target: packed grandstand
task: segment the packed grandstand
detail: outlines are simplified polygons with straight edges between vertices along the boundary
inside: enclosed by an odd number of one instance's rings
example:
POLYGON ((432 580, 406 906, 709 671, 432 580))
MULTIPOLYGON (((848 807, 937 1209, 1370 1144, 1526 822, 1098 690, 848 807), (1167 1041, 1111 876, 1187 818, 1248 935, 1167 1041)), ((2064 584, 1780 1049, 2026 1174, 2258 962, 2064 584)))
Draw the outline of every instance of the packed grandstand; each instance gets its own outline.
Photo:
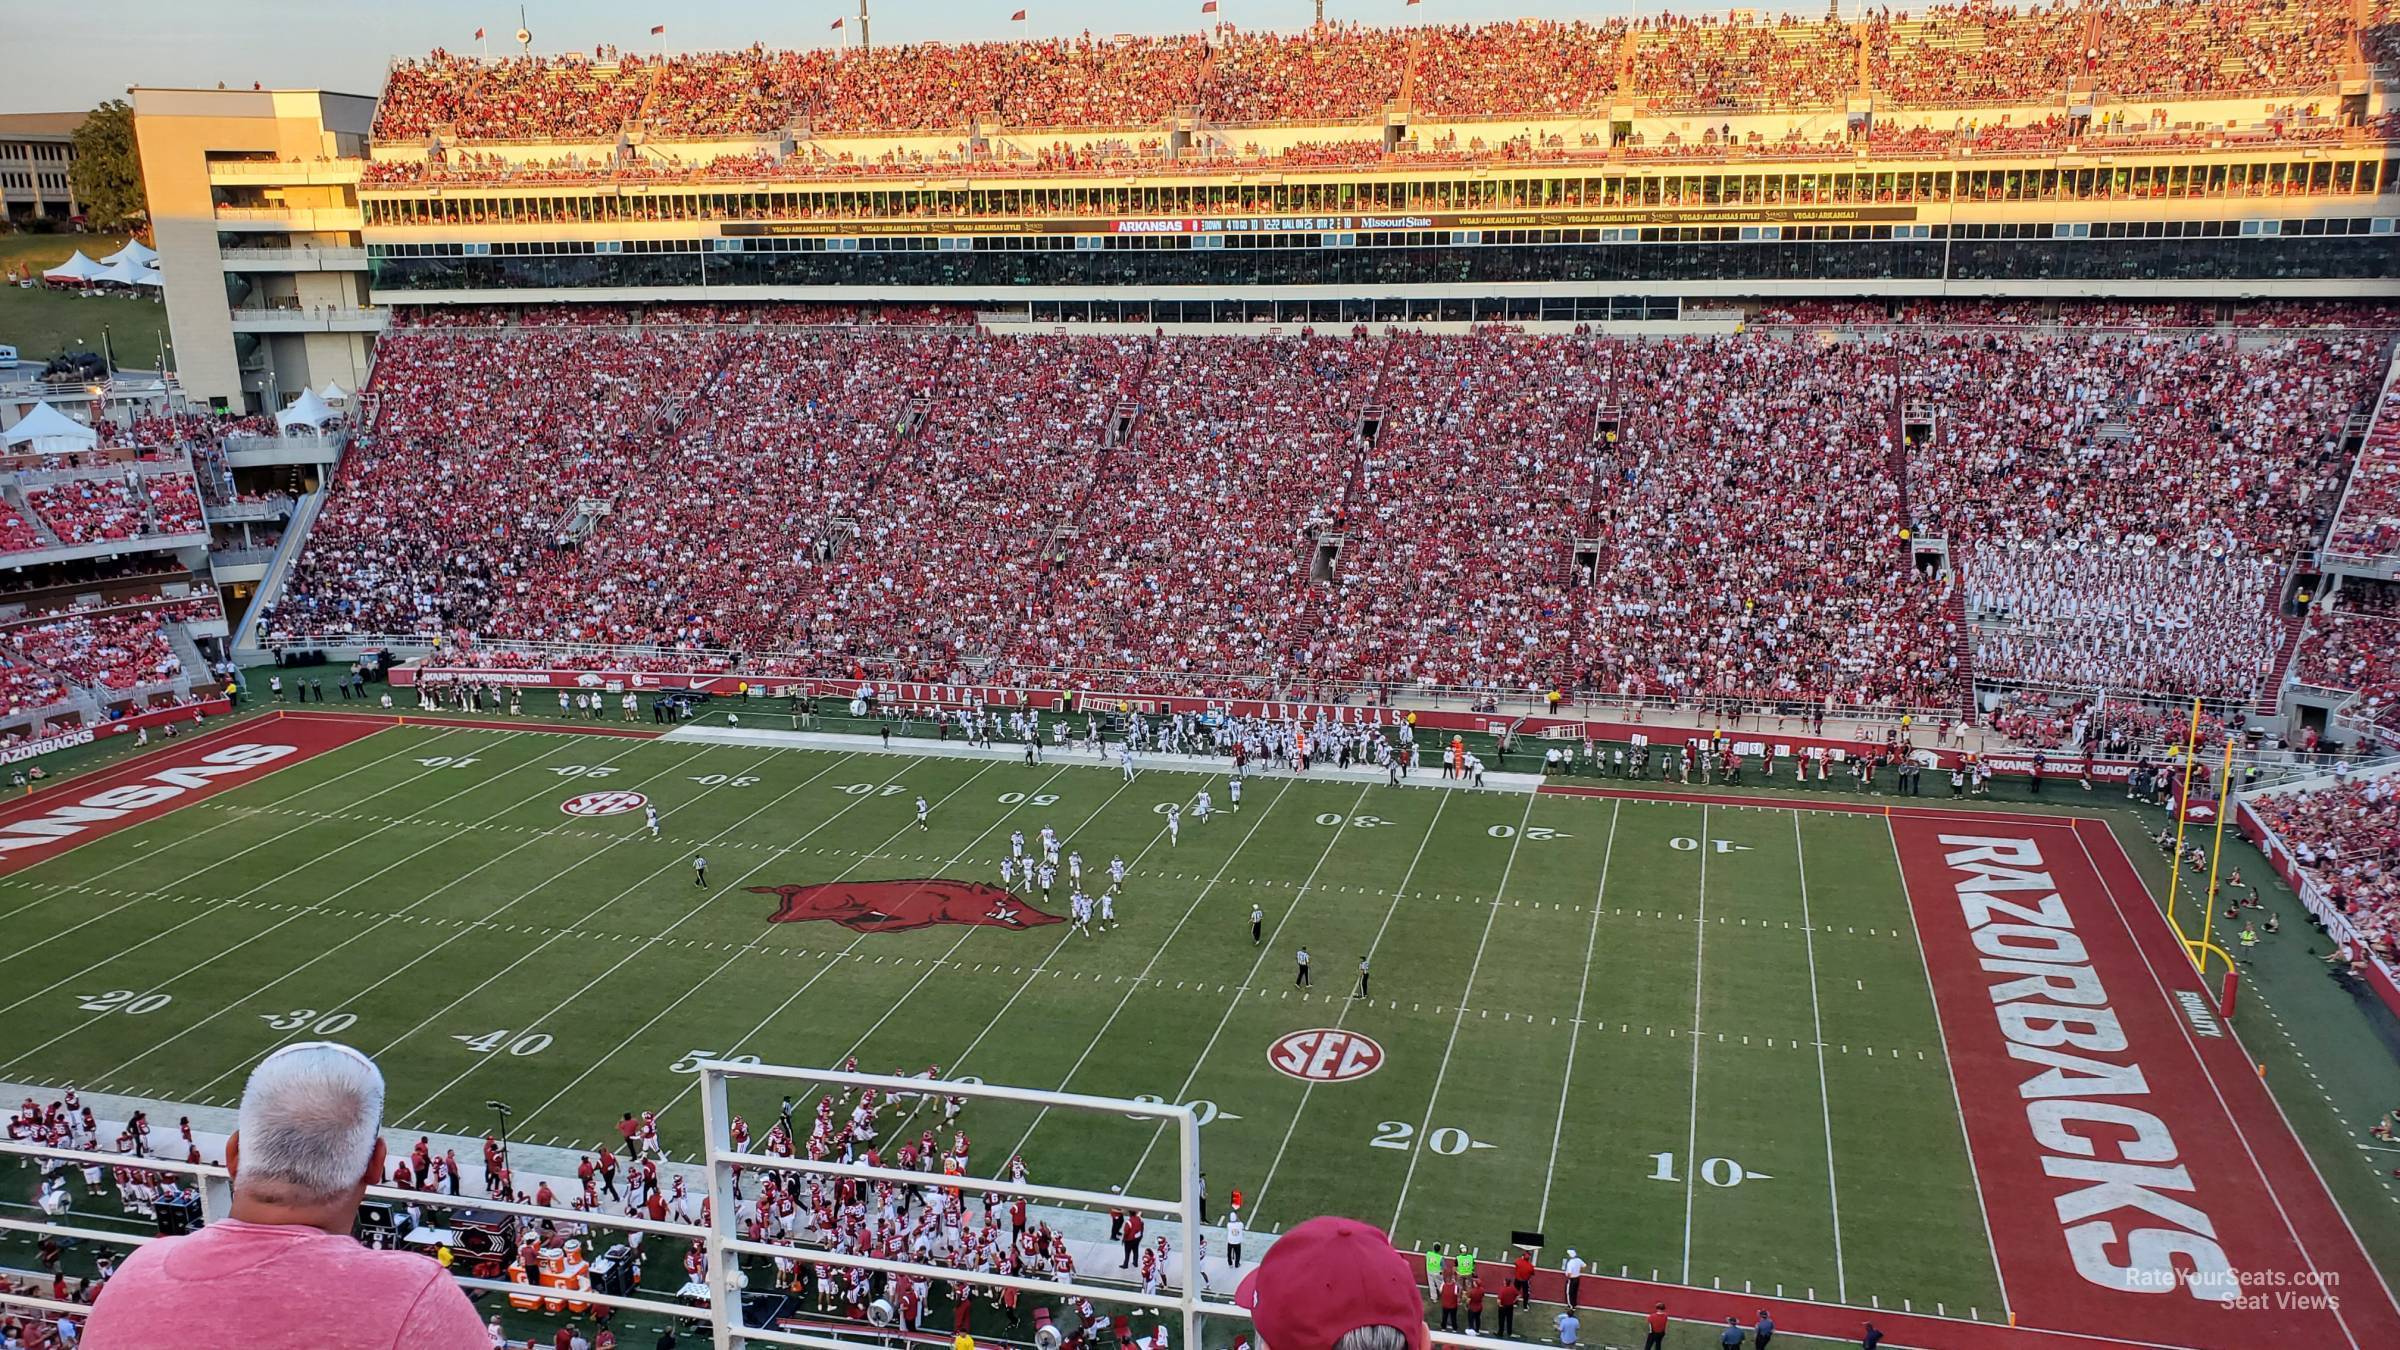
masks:
MULTIPOLYGON (((340 461, 327 482, 240 457, 275 438, 274 408, 128 412, 83 449, 0 459, 0 727, 26 756, 71 728, 213 716, 238 664, 327 652, 428 659, 455 682, 743 679, 833 691, 861 683, 1405 709, 1580 710, 1657 726, 1837 721, 1866 744, 1952 734, 1979 754, 2164 762, 2196 716, 2206 743, 2303 786, 2252 800, 2251 815, 2374 956, 2400 964, 2400 778, 2376 775, 2400 739, 2400 303, 2275 287, 2335 275, 2292 252, 2273 277, 2168 292, 2247 239, 2391 244, 2400 27, 2391 0, 2130 0, 2020 7, 1975 2, 1851 18, 1649 18, 806 49, 403 58, 391 64, 355 174, 383 319, 367 384, 323 423, 340 461), (664 226, 695 253, 791 227, 1100 218, 1182 224, 1243 211, 1862 207, 1973 202, 2023 214, 1996 226, 1857 225, 1859 242, 1940 251, 1935 280, 1903 294, 1867 260, 1843 274, 1724 275, 1684 296, 1529 299, 1520 315, 1400 290, 1327 315, 1318 296, 1226 317, 1193 300, 1238 251, 1192 252, 1177 277, 1110 276, 1074 314, 976 279, 943 286, 847 241, 855 281, 911 293, 693 295, 680 275, 607 272, 608 231, 664 226), (2096 201, 2150 212, 2122 235, 2184 250, 2175 266, 1940 293, 1971 242, 2068 239, 2096 201), (2356 216, 2241 229, 2264 200, 2356 216), (258 564, 257 588, 211 585, 211 556, 258 564), (1564 188, 1485 174, 1583 166, 1564 188), (1684 198, 1677 165, 1723 169, 1684 198), (536 274, 550 231, 574 262, 536 274)), ((1758 247, 1834 237, 1755 221, 1706 227, 1758 247)), ((1419 270, 1470 238, 1401 221, 1419 270)), ((1529 220, 1536 247, 1614 227, 1529 220)))

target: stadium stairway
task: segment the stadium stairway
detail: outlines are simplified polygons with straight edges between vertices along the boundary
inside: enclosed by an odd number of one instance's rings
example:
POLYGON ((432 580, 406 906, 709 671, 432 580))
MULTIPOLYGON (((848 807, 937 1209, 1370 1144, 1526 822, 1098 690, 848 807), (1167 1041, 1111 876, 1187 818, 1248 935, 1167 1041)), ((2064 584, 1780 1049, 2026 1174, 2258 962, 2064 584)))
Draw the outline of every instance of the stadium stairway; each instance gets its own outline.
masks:
POLYGON ((329 484, 298 498, 279 543, 258 586, 233 635, 231 644, 237 655, 258 653, 257 629, 262 613, 276 602, 304 545, 315 516, 324 504, 330 489, 329 484))
POLYGON ((1972 723, 1975 714, 1974 677, 1975 670, 1973 628, 1969 621, 1966 606, 1966 589, 1962 571, 1953 568, 1952 576, 1953 584, 1944 605, 1944 617, 1952 627, 1954 660, 1962 714, 1972 723))
POLYGON ((184 623, 170 623, 163 626, 163 634, 182 665, 183 674, 175 683, 178 696, 187 699, 191 697, 194 685, 215 683, 209 675, 211 669, 210 662, 191 635, 189 625, 184 623))
POLYGON ((64 543, 45 519, 32 507, 21 486, 11 485, 4 490, 5 499, 45 542, 47 547, 63 547, 64 543))
POLYGON ((2287 683, 2306 629, 2306 616, 2279 616, 2285 631, 2269 678, 2263 685, 2252 711, 2255 716, 2266 717, 2275 715, 2280 709, 2281 694, 2287 683))

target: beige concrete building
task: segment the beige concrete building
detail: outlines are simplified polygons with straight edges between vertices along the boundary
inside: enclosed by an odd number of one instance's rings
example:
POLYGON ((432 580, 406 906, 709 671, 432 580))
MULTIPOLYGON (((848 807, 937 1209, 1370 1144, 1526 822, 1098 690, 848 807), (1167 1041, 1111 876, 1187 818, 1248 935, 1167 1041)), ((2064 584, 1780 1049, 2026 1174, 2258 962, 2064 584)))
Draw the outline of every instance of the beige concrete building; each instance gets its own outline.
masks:
POLYGON ((81 212, 68 180, 68 168, 73 159, 73 134, 87 118, 86 112, 0 114, 0 212, 12 219, 46 218, 63 221, 81 212))
POLYGON ((354 390, 363 384, 383 313, 368 304, 367 264, 357 190, 375 99, 313 90, 136 89, 133 93, 135 124, 182 387, 192 400, 248 411, 277 411, 306 388, 322 389, 329 381, 354 390))

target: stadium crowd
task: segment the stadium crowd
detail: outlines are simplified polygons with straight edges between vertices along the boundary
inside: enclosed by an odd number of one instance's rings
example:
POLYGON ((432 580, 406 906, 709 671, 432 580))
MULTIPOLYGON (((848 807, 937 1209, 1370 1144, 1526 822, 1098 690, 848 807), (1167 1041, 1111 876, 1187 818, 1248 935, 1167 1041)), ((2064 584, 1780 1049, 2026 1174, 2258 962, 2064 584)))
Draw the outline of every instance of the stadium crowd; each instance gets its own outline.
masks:
POLYGON ((1626 411, 1622 447, 1609 464, 1597 508, 1604 555, 1589 600, 1590 681, 1622 692, 1784 698, 1816 696, 1849 706, 1956 705, 1956 633, 1946 615, 1947 584, 1918 575, 1901 544, 1905 505, 1891 472, 1897 430, 1891 407, 1901 370, 1889 344, 1809 345, 1763 340, 1710 338, 1627 344, 1618 353, 1611 392, 1626 411))
POLYGON ((1325 635, 1305 622, 1308 531, 1338 530, 1359 444, 1360 418, 1374 390, 1385 352, 1371 340, 1304 335, 1269 339, 1210 337, 1161 341, 1140 389, 1141 417, 1129 442, 1102 462, 1092 493, 1030 619, 1009 650, 1013 663, 1254 678, 1270 672, 1305 673, 1325 635))
POLYGON ((2282 839, 2304 871, 2322 887, 2326 899, 2349 918, 2378 956, 2387 961, 2400 961, 2400 800, 2400 780, 2387 776, 2292 792, 2262 795, 2246 799, 2265 825, 2282 839))
POLYGON ((1963 707, 1965 661, 1984 679, 2248 697, 2271 672, 2287 631, 2274 613, 2284 561, 2330 508, 2342 468, 2336 429, 2365 391, 2364 336, 2334 332, 2238 344, 2225 337, 2056 335, 1995 306, 1973 334, 1905 324, 1831 347, 1758 335, 1637 342, 1505 332, 1221 338, 1011 336, 913 324, 757 328, 739 308, 641 314, 639 326, 554 326, 529 313, 495 332, 402 326, 386 337, 376 388, 392 392, 342 474, 270 622, 277 633, 431 631, 459 640, 617 644, 768 655, 940 680, 985 657, 1012 673, 1071 667, 1170 673, 1211 694, 1291 680, 1525 688, 1561 683, 1615 694, 1963 707), (1902 539, 1908 525, 1950 541, 1955 574, 1920 574, 1902 539), (1903 405, 1933 406, 1940 435, 1901 447, 1903 405))
POLYGON ((1973 0, 1913 14, 1884 11, 1855 20, 1664 15, 1598 23, 1527 21, 1396 29, 1332 23, 1294 34, 1252 33, 1223 24, 1186 37, 1040 38, 1020 41, 649 55, 614 51, 489 60, 443 51, 393 64, 375 120, 379 140, 413 140, 446 128, 452 139, 613 141, 630 124, 664 137, 764 136, 804 122, 818 135, 963 127, 989 113, 1015 128, 1154 126, 1186 106, 1215 123, 1285 123, 1369 118, 1410 87, 1419 110, 1436 116, 1589 115, 1622 96, 1665 110, 1829 107, 1872 88, 1886 105, 2054 104, 2066 88, 2155 96, 2306 90, 2337 70, 2352 37, 2351 7, 2342 0, 2213 0, 2202 23, 2176 0, 2060 4, 2021 9, 1973 0))
POLYGON ((175 651, 169 633, 169 625, 207 618, 222 619, 222 609, 214 595, 145 607, 68 610, 0 631, 0 650, 98 691, 128 691, 171 682, 188 673, 175 651))
POLYGON ((1322 653, 1317 667, 1337 679, 1509 689, 1526 689, 1555 674, 1555 657, 1577 641, 1576 541, 1589 533, 1595 466, 1589 451, 1595 427, 1595 391, 1606 375, 1610 348, 1584 339, 1558 337, 1479 342, 1400 335, 1391 338, 1377 397, 1387 414, 1363 455, 1341 524, 1349 539, 1339 553, 1338 582, 1312 627, 1322 653))
POLYGON ((2328 539, 2331 552, 2376 555, 2400 553, 2400 381, 2385 388, 2339 515, 2328 539))
POLYGON ((2373 339, 2357 335, 2292 337, 2262 344, 2199 336, 2153 337, 1988 333, 1902 334, 1909 374, 1902 400, 1936 409, 1937 433, 1911 442, 1905 471, 1917 529, 1951 541, 1978 614, 1977 675, 2085 687, 2182 690, 2232 698, 2252 693, 2271 672, 2285 632, 2276 612, 2283 561, 2311 543, 2337 504, 2347 464, 2339 431, 2370 392, 2373 339))
POLYGON ((2016 539, 1968 550, 1963 557, 1969 616, 1982 621, 1974 657, 1979 676, 2090 688, 2120 683, 2222 698, 2248 696, 2271 672, 2285 632, 2277 613, 2282 577, 2280 565, 2270 557, 2187 554, 2171 548, 2123 547, 2095 541, 2016 539))
POLYGON ((2321 689, 2354 692, 2361 698, 2356 712, 2367 721, 2400 733, 2400 609, 2390 602, 2391 584, 2349 583, 2312 612, 2294 660, 2294 677, 2302 683, 2321 689))
POLYGON ((27 488, 27 503, 65 545, 128 540, 145 536, 188 534, 203 528, 198 489, 192 477, 186 474, 142 474, 130 470, 120 476, 76 479, 65 483, 27 488))

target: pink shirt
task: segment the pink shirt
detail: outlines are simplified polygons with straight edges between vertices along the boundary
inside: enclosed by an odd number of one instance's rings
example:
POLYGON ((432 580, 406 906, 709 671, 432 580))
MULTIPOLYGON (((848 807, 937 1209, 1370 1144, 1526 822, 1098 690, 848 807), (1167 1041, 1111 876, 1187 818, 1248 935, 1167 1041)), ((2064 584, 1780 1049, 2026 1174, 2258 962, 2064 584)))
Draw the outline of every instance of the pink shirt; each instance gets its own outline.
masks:
POLYGON ((149 1350, 168 1345, 193 1350, 489 1350, 489 1336, 465 1295, 436 1262, 412 1253, 370 1250, 353 1239, 306 1227, 222 1220, 192 1235, 162 1239, 139 1248, 124 1261, 93 1307, 83 1342, 84 1350, 149 1350))

